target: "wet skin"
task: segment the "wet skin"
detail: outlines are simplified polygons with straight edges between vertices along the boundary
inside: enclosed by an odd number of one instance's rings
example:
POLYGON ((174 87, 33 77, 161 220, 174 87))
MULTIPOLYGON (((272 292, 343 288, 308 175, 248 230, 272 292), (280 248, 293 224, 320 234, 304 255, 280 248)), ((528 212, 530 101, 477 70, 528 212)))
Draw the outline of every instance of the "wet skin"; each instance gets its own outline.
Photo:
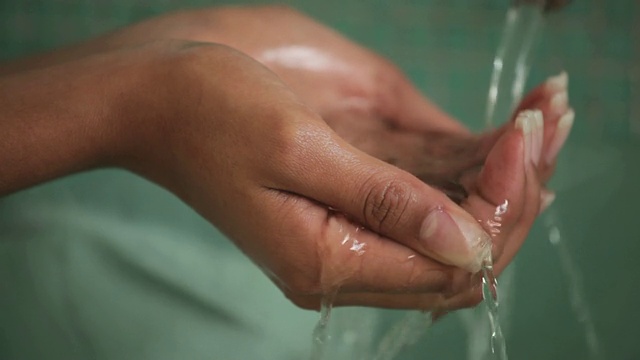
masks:
MULTIPOLYGON (((177 39, 225 44, 239 50, 266 66, 293 92, 303 107, 318 115, 343 141, 366 153, 402 169, 441 190, 475 218, 490 233, 489 219, 493 219, 497 207, 508 200, 510 209, 502 219, 500 233, 493 233, 493 254, 498 273, 509 263, 523 242, 541 207, 541 189, 553 172, 558 138, 567 137, 558 131, 558 122, 570 111, 566 101, 553 101, 567 89, 556 80, 538 86, 523 101, 518 110, 540 109, 544 119, 544 128, 527 131, 536 134, 527 137, 522 127, 530 121, 505 121, 505 126, 485 134, 473 134, 419 93, 400 71, 387 61, 301 14, 286 8, 228 8, 182 12, 150 20, 76 46, 6 66, 3 71, 8 73, 60 64, 92 54, 113 51, 159 39, 177 39), (526 144, 537 143, 533 150, 526 144)), ((376 231, 363 230, 359 220, 343 215, 343 209, 317 205, 313 198, 293 196, 296 207, 279 214, 257 202, 251 208, 261 226, 272 232, 275 240, 262 245, 234 239, 240 248, 253 258, 293 302, 304 308, 317 308, 325 292, 339 287, 341 292, 336 299, 337 305, 364 305, 400 308, 451 309, 474 305, 481 298, 478 289, 471 289, 469 272, 450 265, 453 261, 429 249, 418 251, 421 246, 411 239, 401 244, 390 239, 386 226, 403 228, 402 216, 397 224, 386 225, 382 218, 376 231), (313 218, 326 219, 313 244, 289 246, 285 240, 309 238, 309 221, 313 218), (285 232, 274 224, 284 224, 304 213, 297 223, 285 232), (302 274, 292 280, 290 273, 302 274), (357 244, 367 244, 354 252, 357 244)), ((214 218, 203 205, 192 205, 208 218, 214 218)), ((309 173, 315 177, 332 175, 327 167, 326 172, 309 173)), ((291 194, 281 190, 276 199, 291 194)), ((450 252, 446 244, 434 244, 450 252)), ((311 135, 309 144, 316 140, 311 135)))

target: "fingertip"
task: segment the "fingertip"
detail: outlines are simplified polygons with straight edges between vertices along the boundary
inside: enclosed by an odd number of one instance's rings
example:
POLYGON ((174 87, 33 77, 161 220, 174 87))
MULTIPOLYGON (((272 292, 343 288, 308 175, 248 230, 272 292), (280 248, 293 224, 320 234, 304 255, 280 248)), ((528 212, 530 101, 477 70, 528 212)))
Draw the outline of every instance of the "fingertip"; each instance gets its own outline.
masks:
POLYGON ((551 141, 547 150, 545 160, 548 165, 552 164, 555 160, 567 139, 572 128, 575 118, 575 114, 574 110, 570 108, 566 113, 562 115, 558 121, 555 133, 551 141))
POLYGON ((544 85, 547 90, 551 92, 560 92, 565 91, 568 87, 569 77, 567 71, 561 71, 558 75, 552 76, 545 81, 544 85))
POLYGON ((504 133, 490 152, 481 171, 476 184, 476 191, 470 195, 463 204, 464 208, 481 220, 481 224, 491 236, 493 245, 491 249, 493 261, 499 259, 502 254, 506 237, 501 234, 508 234, 515 221, 520 218, 523 210, 527 176, 525 161, 533 162, 525 158, 531 157, 535 124, 532 116, 519 116, 516 125, 504 133))
POLYGON ((462 268, 473 273, 479 271, 483 262, 491 258, 491 238, 471 215, 462 209, 453 206, 446 209, 441 207, 432 210, 424 220, 420 233, 420 243, 423 247, 423 252, 427 255, 431 256, 443 263, 462 268))
POLYGON ((549 106, 552 114, 560 114, 565 111, 568 105, 568 93, 566 89, 554 94, 551 98, 549 106))
POLYGON ((501 204, 504 200, 509 198, 508 195, 515 193, 523 188, 524 180, 524 176, 525 160, 531 157, 533 140, 532 138, 533 124, 528 117, 519 117, 515 127, 504 133, 490 152, 480 173, 477 186, 479 192, 486 200, 495 205, 501 204))
POLYGON ((556 196, 555 192, 545 189, 541 189, 540 194, 540 208, 539 213, 543 212, 555 201, 556 197, 556 196))

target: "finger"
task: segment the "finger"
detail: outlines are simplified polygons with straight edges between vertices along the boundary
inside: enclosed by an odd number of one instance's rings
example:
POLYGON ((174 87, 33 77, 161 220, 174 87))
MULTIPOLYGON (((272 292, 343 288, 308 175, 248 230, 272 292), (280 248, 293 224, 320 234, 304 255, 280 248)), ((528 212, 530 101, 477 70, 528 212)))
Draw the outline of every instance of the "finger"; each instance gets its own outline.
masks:
POLYGON ((525 167, 526 175, 526 184, 523 197, 523 202, 524 206, 521 216, 515 224, 511 227, 511 231, 507 234, 505 234, 508 241, 505 242, 502 257, 498 259, 498 263, 496 264, 495 268, 498 273, 507 266, 509 262, 515 255, 524 241, 527 237, 534 222, 537 217, 543 209, 543 201, 549 201, 554 199, 549 199, 547 195, 541 191, 541 185, 537 175, 532 166, 525 167))
POLYGON ((543 110, 544 117, 548 119, 552 115, 560 115, 566 111, 568 100, 567 92, 568 84, 568 76, 566 72, 562 72, 559 74, 549 78, 543 83, 539 85, 529 92, 525 98, 519 104, 514 113, 514 121, 517 114, 527 109, 538 109, 543 110), (544 103, 544 110, 540 105, 544 103))
POLYGON ((336 306, 357 306, 361 305, 379 308, 397 309, 429 310, 440 307, 445 300, 444 296, 438 293, 420 294, 382 294, 360 293, 352 294, 338 294, 334 304, 336 306))
MULTIPOLYGON (((408 309, 439 312, 446 311, 450 311, 475 306, 481 299, 481 292, 478 297, 478 287, 474 286, 472 291, 472 286, 466 286, 465 290, 461 290, 455 293, 455 296, 447 297, 443 292, 427 293, 378 293, 358 292, 352 293, 338 292, 333 299, 332 305, 337 306, 366 306, 379 308, 396 309, 408 309)), ((319 308, 323 297, 317 296, 309 296, 300 298, 296 301, 305 303, 305 307, 315 309, 319 308)))
POLYGON ((499 258, 504 248, 505 242, 510 236, 512 229, 521 219, 527 199, 527 176, 536 176, 533 168, 535 159, 540 153, 539 145, 542 134, 541 127, 541 119, 535 116, 534 112, 527 111, 520 114, 514 128, 502 136, 490 153, 482 170, 478 176, 476 187, 469 197, 462 206, 480 220, 487 231, 492 235, 494 242, 493 254, 495 259, 499 258), (530 168, 530 175, 526 172, 530 168))
POLYGON ((513 114, 512 120, 497 130, 486 135, 496 141, 502 133, 513 126, 517 118, 518 114, 526 110, 540 110, 546 123, 544 141, 547 146, 555 131, 555 125, 563 114, 569 110, 568 101, 568 76, 564 71, 558 75, 549 78, 544 82, 533 89, 527 95, 518 105, 513 114))
MULTIPOLYGON (((333 298, 332 305, 337 307, 356 306, 361 306, 390 309, 417 310, 429 311, 433 309, 438 309, 442 307, 445 299, 442 295, 437 293, 417 294, 393 294, 371 293, 346 293, 348 294, 339 293, 333 298)), ((319 296, 302 296, 291 299, 298 305, 304 308, 316 310, 320 309, 323 298, 319 296)))
POLYGON ((343 214, 333 214, 326 222, 326 226, 322 231, 326 236, 327 240, 322 247, 324 265, 323 276, 325 282, 329 281, 334 284, 333 289, 339 287, 341 293, 348 292, 397 293, 422 293, 446 291, 451 285, 453 268, 423 256, 403 245, 365 229, 348 220, 343 214))
MULTIPOLYGON (((510 130, 515 124, 518 114, 527 110, 538 110, 542 111, 543 118, 548 121, 556 119, 566 111, 567 103, 568 99, 566 90, 568 78, 565 72, 549 78, 544 82, 533 89, 520 102, 512 114, 511 120, 500 127, 484 135, 484 140, 487 147, 492 147, 502 135, 505 132, 510 130), (564 92, 564 96, 560 95, 564 92)), ((549 125, 544 127, 551 129, 549 125)))
POLYGON ((531 92, 519 106, 519 111, 526 109, 537 109, 541 111, 545 120, 545 126, 543 145, 542 161, 539 166, 540 175, 543 182, 546 182, 552 175, 556 158, 558 153, 564 144, 568 136, 572 126, 575 114, 568 104, 568 76, 564 71, 560 74, 550 78, 531 92))
POLYGON ((571 131, 574 122, 575 114, 573 109, 569 109, 561 116, 560 116, 555 124, 555 132, 547 138, 545 138, 546 144, 543 154, 545 168, 542 174, 543 181, 546 181, 550 176, 553 171, 557 156, 564 145, 571 131))
POLYGON ((467 289, 467 290, 447 299, 439 305, 439 310, 435 317, 438 318, 442 316, 442 313, 451 312, 451 311, 474 307, 481 303, 483 299, 481 284, 477 284, 477 285, 467 289))
POLYGON ((556 196, 555 192, 551 191, 547 189, 541 189, 540 194, 540 205, 539 214, 545 211, 555 200, 556 196))
POLYGON ((274 175, 281 174, 277 182, 282 189, 317 201, 344 213, 370 230, 403 244, 419 253, 436 259, 446 264, 458 266, 476 272, 480 267, 480 258, 487 250, 490 238, 470 215, 450 200, 442 193, 425 184, 410 174, 384 162, 369 156, 351 146, 328 129, 303 131, 297 142, 305 145, 296 148, 292 157, 282 163, 288 164, 286 171, 276 171, 274 175))
POLYGON ((246 227, 262 229, 261 237, 269 238, 268 249, 260 247, 260 252, 249 253, 251 249, 243 248, 261 267, 268 269, 276 283, 293 296, 305 298, 325 295, 338 290, 342 293, 362 292, 367 293, 415 293, 452 292, 451 287, 459 280, 453 276, 454 268, 425 257, 398 243, 367 230, 349 220, 345 215, 337 213, 309 200, 290 193, 284 193, 274 190, 264 190, 253 200, 251 223, 246 227))

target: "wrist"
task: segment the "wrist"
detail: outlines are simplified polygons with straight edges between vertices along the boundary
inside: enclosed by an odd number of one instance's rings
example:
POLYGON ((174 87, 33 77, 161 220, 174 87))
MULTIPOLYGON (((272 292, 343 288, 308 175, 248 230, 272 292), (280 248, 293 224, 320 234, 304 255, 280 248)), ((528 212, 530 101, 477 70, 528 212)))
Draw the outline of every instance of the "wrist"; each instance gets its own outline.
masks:
POLYGON ((112 166, 120 167, 147 178, 167 188, 174 189, 180 176, 179 171, 184 160, 185 146, 187 142, 184 138, 191 130, 191 122, 201 105, 197 103, 202 100, 201 88, 202 74, 195 74, 190 67, 195 56, 184 49, 189 47, 189 43, 177 41, 162 41, 141 46, 138 61, 125 71, 124 80, 127 84, 122 86, 114 98, 112 107, 114 120, 117 125, 117 152, 112 154, 112 166))
POLYGON ((208 157, 207 166, 215 167, 216 152, 211 150, 220 140, 218 134, 228 131, 233 122, 219 120, 238 111, 237 105, 244 94, 233 91, 240 76, 249 76, 243 73, 244 67, 238 63, 254 61, 225 45, 174 41, 167 41, 147 45, 145 61, 138 71, 134 81, 128 88, 134 90, 119 101, 121 129, 126 134, 120 137, 122 151, 116 165, 127 169, 149 179, 182 196, 184 179, 193 176, 194 163, 204 156, 208 157))
POLYGON ((127 115, 127 97, 131 96, 136 80, 135 62, 114 54, 103 54, 90 57, 38 70, 23 72, 0 78, 0 195, 15 191, 66 175, 99 167, 119 166, 126 156, 128 144, 132 143, 134 132, 129 131, 133 121, 127 115))

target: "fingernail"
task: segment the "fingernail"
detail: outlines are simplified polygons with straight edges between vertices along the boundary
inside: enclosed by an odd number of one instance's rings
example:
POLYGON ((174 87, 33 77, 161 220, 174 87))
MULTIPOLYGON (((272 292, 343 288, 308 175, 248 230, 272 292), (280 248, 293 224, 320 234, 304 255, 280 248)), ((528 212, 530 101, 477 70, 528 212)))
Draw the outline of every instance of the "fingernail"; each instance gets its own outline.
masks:
POLYGON ((566 111, 566 110, 568 103, 568 94, 566 90, 565 90, 558 92, 553 95, 550 102, 551 111, 556 114, 560 114, 566 111))
POLYGON ((519 113, 516 119, 516 127, 522 131, 524 144, 524 159, 526 165, 532 160, 532 134, 534 127, 534 123, 532 120, 532 111, 526 110, 519 113))
POLYGON ((491 238, 477 223, 469 214, 463 212, 459 214, 454 211, 447 211, 442 208, 435 208, 424 220, 420 233, 420 240, 425 253, 446 264, 461 267, 473 273, 480 270, 483 262, 491 258, 491 238))
POLYGON ((539 110, 533 110, 533 125, 534 129, 532 138, 532 159, 533 163, 537 166, 539 162, 543 145, 544 128, 543 113, 539 110))
POLYGON ((550 143, 548 151, 546 155, 546 159, 547 164, 552 164, 555 160, 559 152, 562 148, 571 130, 575 117, 575 113, 573 109, 569 109, 560 119, 558 122, 556 131, 554 137, 550 143))
POLYGON ((545 189, 542 189, 540 195, 541 196, 540 203, 540 208, 539 213, 541 213, 545 211, 554 201, 557 195, 553 192, 545 189))
POLYGON ((546 87, 553 92, 560 92, 567 89, 568 85, 568 74, 563 70, 561 73, 555 76, 549 77, 546 81, 546 87))

